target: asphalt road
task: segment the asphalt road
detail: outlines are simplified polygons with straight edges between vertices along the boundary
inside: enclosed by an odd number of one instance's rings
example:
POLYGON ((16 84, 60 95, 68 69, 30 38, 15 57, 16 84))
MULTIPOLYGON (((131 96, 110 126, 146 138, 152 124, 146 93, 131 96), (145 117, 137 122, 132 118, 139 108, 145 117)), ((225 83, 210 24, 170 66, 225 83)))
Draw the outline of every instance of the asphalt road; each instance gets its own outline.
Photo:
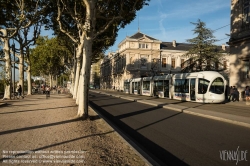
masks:
POLYGON ((246 165, 250 165, 250 129, 244 127, 196 116, 152 106, 127 100, 92 92, 90 92, 89 99, 92 106, 116 125, 124 132, 142 149, 161 165, 193 165, 202 166, 231 165, 237 166, 246 165), (234 154, 246 154, 234 158, 227 155, 232 152, 238 152, 234 154))

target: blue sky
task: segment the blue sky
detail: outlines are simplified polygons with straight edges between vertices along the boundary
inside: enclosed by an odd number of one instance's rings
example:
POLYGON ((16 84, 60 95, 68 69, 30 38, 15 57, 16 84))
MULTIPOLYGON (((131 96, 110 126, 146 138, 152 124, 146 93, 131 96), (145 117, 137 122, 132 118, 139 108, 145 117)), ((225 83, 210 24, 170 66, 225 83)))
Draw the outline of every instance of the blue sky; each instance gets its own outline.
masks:
MULTIPOLYGON (((214 32, 214 36, 219 40, 216 44, 218 45, 225 44, 230 38, 224 34, 230 34, 230 0, 151 0, 148 6, 145 6, 144 8, 137 12, 137 16, 134 21, 119 31, 118 36, 115 43, 106 53, 116 51, 118 48, 118 44, 127 36, 131 36, 138 31, 138 20, 139 24, 140 32, 162 41, 169 42, 176 40, 177 43, 185 43, 187 39, 190 39, 194 37, 193 33, 194 25, 189 22, 197 22, 198 19, 206 23, 206 27, 216 31, 214 32)), ((52 37, 52 31, 43 31, 41 35, 52 37)))
POLYGON ((131 36, 138 31, 138 20, 139 24, 140 32, 162 41, 169 42, 176 40, 177 43, 185 43, 187 39, 194 38, 193 32, 192 30, 196 27, 189 22, 197 22, 198 19, 206 23, 206 27, 212 30, 216 30, 213 35, 217 38, 216 39, 221 41, 216 42, 217 45, 225 44, 230 39, 224 34, 230 34, 230 0, 152 0, 149 2, 149 6, 146 6, 138 12, 135 20, 124 28, 120 30, 116 42, 108 51, 116 51, 118 48, 118 44, 127 36, 131 36))
MULTIPOLYGON (((157 39, 162 41, 169 42, 176 40, 177 43, 186 43, 186 40, 195 37, 192 30, 196 27, 190 22, 197 22, 198 19, 206 23, 206 27, 212 30, 216 30, 213 34, 219 42, 214 43, 218 45, 225 44, 230 38, 224 34, 230 34, 230 8, 231 0, 151 0, 148 6, 144 6, 141 10, 137 12, 137 17, 128 25, 123 29, 119 30, 118 36, 114 45, 110 47, 106 53, 111 52, 118 50, 118 44, 127 36, 131 36, 137 32, 139 26, 140 32, 157 39)), ((46 35, 51 36, 52 33, 49 31, 43 31, 42 34, 44 36, 46 35)))

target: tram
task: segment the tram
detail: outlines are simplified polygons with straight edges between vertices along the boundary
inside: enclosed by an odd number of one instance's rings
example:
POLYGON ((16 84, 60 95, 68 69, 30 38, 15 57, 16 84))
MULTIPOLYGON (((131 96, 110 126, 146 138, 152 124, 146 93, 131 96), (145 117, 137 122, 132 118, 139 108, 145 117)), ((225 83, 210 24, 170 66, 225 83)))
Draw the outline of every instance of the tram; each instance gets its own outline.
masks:
POLYGON ((167 98, 179 100, 183 101, 187 101, 205 103, 220 103, 225 101, 225 91, 227 83, 225 79, 220 73, 213 71, 201 71, 203 72, 185 73, 175 74, 171 74, 160 76, 136 78, 129 80, 124 81, 124 91, 127 93, 143 95, 152 96, 157 96, 160 98, 167 98))

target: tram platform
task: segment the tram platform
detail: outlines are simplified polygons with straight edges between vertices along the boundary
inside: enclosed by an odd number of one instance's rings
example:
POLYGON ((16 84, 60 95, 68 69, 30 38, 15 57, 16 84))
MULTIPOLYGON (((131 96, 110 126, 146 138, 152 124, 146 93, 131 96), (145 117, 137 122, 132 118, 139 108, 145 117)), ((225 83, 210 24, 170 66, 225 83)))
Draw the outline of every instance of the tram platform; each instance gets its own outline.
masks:
POLYGON ((130 94, 122 92, 110 90, 103 90, 97 89, 99 90, 89 90, 96 93, 100 93, 117 97, 132 101, 138 102, 150 105, 164 108, 185 113, 203 117, 221 121, 242 126, 250 128, 250 105, 247 105, 246 102, 242 101, 230 102, 226 102, 218 104, 210 104, 190 102, 175 100, 170 99, 166 98, 162 98, 146 96, 130 94))

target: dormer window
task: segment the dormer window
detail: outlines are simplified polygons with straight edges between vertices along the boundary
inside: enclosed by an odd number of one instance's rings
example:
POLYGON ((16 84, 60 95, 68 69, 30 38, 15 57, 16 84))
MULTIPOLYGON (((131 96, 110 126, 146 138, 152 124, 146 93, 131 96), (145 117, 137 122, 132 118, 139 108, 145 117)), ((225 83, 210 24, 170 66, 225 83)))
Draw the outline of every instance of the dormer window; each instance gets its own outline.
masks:
POLYGON ((144 49, 148 48, 148 44, 143 43, 139 43, 139 48, 146 48, 144 49))

